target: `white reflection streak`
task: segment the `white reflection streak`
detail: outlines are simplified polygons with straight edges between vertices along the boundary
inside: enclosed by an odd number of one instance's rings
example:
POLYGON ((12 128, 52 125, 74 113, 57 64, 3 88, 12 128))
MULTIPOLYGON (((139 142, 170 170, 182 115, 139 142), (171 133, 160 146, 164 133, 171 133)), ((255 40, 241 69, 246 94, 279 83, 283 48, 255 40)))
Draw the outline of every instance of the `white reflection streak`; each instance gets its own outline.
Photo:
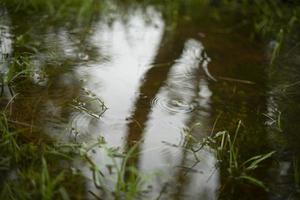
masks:
MULTIPOLYGON (((194 85, 191 81, 184 77, 187 71, 192 71, 197 70, 201 53, 203 49, 202 45, 194 40, 191 40, 185 44, 185 48, 181 57, 173 67, 171 70, 165 87, 161 88, 156 98, 159 99, 163 99, 167 101, 172 101, 172 95, 175 95, 185 102, 191 103, 194 97, 194 85)), ((146 127, 145 142, 143 147, 146 151, 154 147, 167 148, 162 142, 163 140, 171 144, 177 144, 181 139, 181 130, 189 119, 190 113, 172 112, 168 110, 161 109, 157 103, 152 109, 149 120, 146 127)), ((180 152, 178 149, 166 148, 167 151, 171 151, 170 155, 172 160, 167 160, 161 155, 166 155, 155 151, 147 152, 143 157, 141 164, 142 169, 145 169, 157 167, 166 167, 165 171, 170 170, 165 166, 172 166, 176 165, 180 152)))
POLYGON ((12 43, 10 31, 10 21, 8 17, 6 12, 0 10, 0 51, 0 72, 3 73, 7 73, 7 66, 6 57, 10 56, 12 52, 12 43))
MULTIPOLYGON (((9 64, 8 60, 11 55, 13 51, 11 36, 11 32, 10 28, 11 24, 10 19, 6 11, 4 10, 0 10, 0 58, 0 76, 4 76, 0 78, 3 78, 7 74, 9 70, 8 65, 9 64)), ((3 91, 0 91, 2 95, 3 92, 5 97, 6 95, 9 99, 12 98, 12 95, 7 86, 3 86, 1 90, 3 89, 3 91)))
MULTIPOLYGON (((99 53, 106 59, 99 63, 92 63, 87 67, 80 67, 78 71, 79 77, 84 79, 84 87, 89 90, 103 100, 108 108, 101 121, 88 129, 94 138, 99 137, 101 133, 106 141, 108 146, 119 146, 123 144, 122 140, 127 132, 127 123, 126 119, 132 114, 138 96, 138 92, 144 76, 154 59, 163 36, 164 28, 164 23, 160 13, 150 7, 145 10, 143 9, 132 10, 125 22, 121 15, 114 19, 111 24, 107 24, 104 20, 99 23, 92 38, 94 45, 99 48, 99 53)), ((112 162, 103 152, 97 151, 93 156, 94 162, 103 166, 112 162)), ((112 185, 107 187, 114 187, 112 185)))
MULTIPOLYGON (((143 155, 140 164, 140 170, 147 171, 157 170, 167 177, 170 181, 176 181, 174 178, 180 170, 179 166, 184 162, 183 164, 192 164, 185 161, 187 160, 194 160, 188 155, 184 155, 181 148, 171 146, 163 143, 164 141, 170 144, 179 144, 182 138, 182 130, 191 119, 192 114, 185 112, 174 112, 174 110, 165 110, 155 104, 146 127, 145 140, 143 147, 143 155)), ((156 99, 164 99, 171 102, 175 99, 190 105, 196 100, 200 110, 208 110, 210 99, 212 93, 209 89, 205 80, 197 80, 199 69, 199 63, 202 64, 203 59, 202 54, 203 48, 202 44, 198 41, 191 39, 186 42, 182 55, 170 71, 166 85, 159 92, 156 99), (197 95, 198 86, 199 90, 197 95), (199 87, 197 81, 199 81, 199 87)), ((215 199, 216 192, 218 181, 218 173, 212 174, 216 163, 216 160, 213 153, 209 151, 203 151, 200 156, 203 160, 200 165, 196 165, 196 170, 205 172, 202 174, 198 173, 188 177, 190 183, 186 183, 191 187, 184 187, 183 195, 188 195, 193 199, 205 194, 211 197, 210 199, 215 199)), ((159 191, 161 186, 154 182, 154 190, 159 191)), ((205 119, 209 113, 200 113, 205 119)), ((205 131, 199 130, 200 134, 205 131)), ((206 123, 204 119, 201 123, 206 123)))
POLYGON ((93 37, 93 43, 99 48, 100 54, 109 61, 93 64, 87 68, 79 68, 80 77, 85 77, 85 87, 103 100, 108 108, 103 117, 103 122, 101 130, 107 140, 107 142, 115 146, 121 144, 122 138, 127 131, 126 120, 132 113, 138 94, 138 90, 141 84, 144 75, 148 70, 151 63, 154 59, 163 34, 164 26, 163 20, 158 12, 152 8, 147 8, 146 13, 141 9, 134 10, 125 23, 121 15, 110 25, 106 23, 100 22, 93 37))

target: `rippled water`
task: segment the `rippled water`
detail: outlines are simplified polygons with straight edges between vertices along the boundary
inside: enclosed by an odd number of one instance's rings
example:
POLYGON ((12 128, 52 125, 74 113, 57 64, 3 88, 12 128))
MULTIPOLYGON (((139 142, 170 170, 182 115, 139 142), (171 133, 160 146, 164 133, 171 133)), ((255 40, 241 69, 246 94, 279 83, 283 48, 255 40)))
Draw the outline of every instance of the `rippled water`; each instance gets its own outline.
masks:
MULTIPOLYGON (((235 28, 240 19, 224 7, 202 6, 191 8, 182 8, 180 18, 169 18, 165 13, 164 7, 157 5, 145 5, 131 4, 124 6, 119 6, 112 3, 109 8, 103 10, 87 24, 73 24, 74 17, 66 18, 57 23, 52 21, 41 13, 41 18, 27 15, 23 16, 12 14, 1 8, 0 28, 1 50, 1 74, 9 73, 7 58, 27 55, 30 66, 30 80, 16 86, 13 92, 4 87, 2 99, 14 99, 10 108, 15 121, 36 128, 30 131, 41 131, 57 141, 75 141, 90 144, 100 137, 104 137, 108 147, 118 148, 125 151, 137 141, 143 141, 137 144, 138 156, 133 162, 137 169, 146 174, 159 174, 149 182, 151 189, 147 198, 155 199, 160 192, 165 187, 162 199, 218 199, 218 192, 223 183, 222 174, 216 166, 217 162, 214 151, 208 148, 198 153, 202 162, 195 162, 191 153, 186 151, 186 130, 190 129, 192 136, 200 140, 211 134, 212 130, 234 129, 237 121, 242 119, 246 130, 242 133, 251 135, 252 141, 245 145, 244 154, 266 147, 278 145, 273 127, 279 112, 284 112, 282 120, 292 120, 294 124, 298 122, 298 91, 290 91, 293 97, 288 99, 297 106, 297 111, 290 108, 283 102, 287 99, 275 95, 277 89, 292 73, 298 73, 299 69, 289 67, 284 78, 275 70, 274 76, 268 76, 268 53, 265 46, 259 41, 250 37, 251 28, 243 26, 235 28), (220 115, 219 123, 215 122, 220 115)), ((261 170, 266 180, 272 180, 268 173, 274 173, 278 182, 288 179, 292 156, 298 152, 299 137, 292 130, 297 125, 289 125, 281 128, 289 132, 287 145, 280 150, 283 157, 287 151, 287 157, 281 159, 279 168, 272 166, 261 170)), ((115 180, 108 167, 114 163, 104 150, 98 150, 91 155, 92 159, 100 167, 107 178, 107 187, 113 190, 115 180)), ((290 180, 283 183, 282 193, 262 195, 260 199, 285 199, 290 180)), ((74 163, 88 178, 92 176, 88 167, 74 163)), ((291 67, 300 62, 297 56, 294 60, 282 61, 279 66, 292 62, 291 67)), ((96 190, 91 180, 86 186, 90 190, 96 190)))

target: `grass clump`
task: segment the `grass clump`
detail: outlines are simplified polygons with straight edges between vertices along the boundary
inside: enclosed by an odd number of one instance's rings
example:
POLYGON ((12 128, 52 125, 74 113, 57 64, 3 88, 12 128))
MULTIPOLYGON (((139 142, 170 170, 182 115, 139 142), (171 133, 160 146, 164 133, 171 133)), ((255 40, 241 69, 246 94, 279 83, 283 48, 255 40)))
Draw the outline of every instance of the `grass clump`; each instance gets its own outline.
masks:
POLYGON ((293 170, 294 178, 295 186, 300 192, 300 167, 299 158, 295 157, 293 159, 293 170))
POLYGON ((41 158, 41 169, 34 169, 30 168, 25 171, 17 171, 16 174, 17 178, 9 181, 5 183, 1 193, 1 199, 38 199, 45 200, 58 199, 62 199, 66 200, 70 198, 66 190, 63 186, 63 182, 65 179, 64 172, 60 172, 57 176, 50 175, 47 162, 45 158, 41 158))
POLYGON ((241 156, 239 154, 239 148, 236 142, 237 132, 233 139, 228 132, 224 131, 216 134, 214 138, 210 141, 213 141, 209 144, 216 149, 217 155, 219 162, 221 168, 225 168, 228 174, 229 180, 240 181, 245 181, 249 183, 253 184, 264 189, 268 191, 268 189, 262 181, 255 177, 250 174, 256 169, 259 168, 262 163, 273 155, 276 151, 272 151, 268 153, 264 154, 255 155, 246 160, 240 160, 241 156))
MULTIPOLYGON (((9 123, 5 114, 1 112, 0 119, 0 164, 1 180, 0 184, 1 188, 0 195, 0 199, 4 200, 17 199, 31 200, 36 199, 48 200, 53 199, 70 199, 66 188, 70 188, 70 183, 66 182, 69 180, 80 178, 78 175, 73 175, 68 167, 66 167, 73 157, 74 153, 72 152, 70 147, 60 147, 55 145, 49 141, 30 142, 25 140, 21 135, 26 133, 16 129, 9 123)), ((78 193, 75 195, 80 196, 78 193)))
POLYGON ((147 177, 139 172, 134 164, 131 164, 131 159, 135 158, 138 143, 125 152, 121 152, 120 149, 107 146, 104 138, 99 138, 95 143, 88 145, 85 143, 66 143, 60 144, 50 140, 27 141, 22 134, 26 134, 26 131, 18 130, 11 124, 3 112, 0 117, 0 129, 1 133, 0 144, 0 170, 1 174, 0 191, 0 200, 13 200, 17 199, 32 200, 38 199, 45 200, 60 199, 64 200, 73 199, 86 199, 88 193, 97 199, 124 199, 129 200, 139 198, 144 194, 143 185, 147 177), (87 189, 85 185, 88 179, 79 169, 74 170, 74 161, 82 163, 89 169, 92 174, 92 181, 96 189, 87 189), (106 154, 109 160, 111 160, 110 173, 105 173, 107 166, 95 162, 91 155, 97 151, 106 154), (113 181, 115 187, 110 187, 108 182, 113 181))
POLYGON ((214 152, 216 156, 218 161, 216 167, 222 175, 223 179, 220 190, 221 197, 224 191, 231 187, 231 191, 234 191, 234 187, 242 184, 253 185, 253 186, 261 188, 266 191, 270 191, 263 181, 256 177, 256 170, 262 167, 265 161, 271 158, 275 153, 275 151, 271 151, 267 153, 256 154, 249 156, 245 159, 243 154, 241 150, 243 148, 240 144, 242 139, 239 134, 241 125, 241 121, 239 121, 236 129, 233 135, 227 131, 220 131, 215 134, 205 138, 204 140, 200 142, 195 140, 189 134, 189 136, 193 141, 194 144, 189 147, 192 152, 194 153, 196 160, 201 161, 201 159, 197 157, 197 152, 202 150, 204 147, 208 147, 210 149, 214 152))
POLYGON ((92 177, 93 181, 96 191, 89 191, 90 194, 97 199, 122 199, 126 200, 137 199, 143 198, 143 195, 147 193, 146 188, 145 190, 144 185, 149 178, 149 176, 138 171, 137 167, 131 162, 136 158, 137 154, 136 150, 141 141, 140 141, 135 144, 125 152, 123 152, 118 148, 108 147, 104 139, 105 138, 100 137, 97 142, 89 146, 84 145, 81 149, 81 155, 83 159, 87 163, 89 167, 92 172, 92 177), (109 158, 110 164, 107 164, 105 168, 101 168, 91 157, 91 152, 96 152, 94 151, 99 150, 109 158), (109 168, 108 173, 106 168, 109 168), (109 181, 113 184, 108 184, 109 181))

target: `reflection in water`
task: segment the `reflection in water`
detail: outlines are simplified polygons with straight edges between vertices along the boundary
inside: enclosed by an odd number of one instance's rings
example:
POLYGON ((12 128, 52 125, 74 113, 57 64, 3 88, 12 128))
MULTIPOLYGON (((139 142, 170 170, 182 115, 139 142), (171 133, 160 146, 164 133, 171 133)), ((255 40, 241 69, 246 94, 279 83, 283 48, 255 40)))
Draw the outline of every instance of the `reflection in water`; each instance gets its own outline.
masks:
MULTIPOLYGON (((0 78, 2 82, 3 80, 3 79, 8 72, 8 62, 7 62, 12 53, 13 49, 12 48, 12 42, 10 32, 10 20, 8 16, 6 11, 0 9, 0 78)), ((4 93, 9 96, 11 95, 9 91, 8 92, 8 88, 4 87, 4 91, 3 92, 1 88, 1 95, 4 93)))
POLYGON ((41 123, 42 123, 43 131, 60 140, 60 141, 67 140, 70 134, 65 134, 66 132, 71 133, 72 123, 66 116, 69 115, 70 100, 78 96, 82 96, 81 91, 79 91, 79 80, 70 73, 65 71, 61 66, 67 66, 76 61, 78 61, 76 52, 79 52, 79 46, 78 41, 72 40, 72 36, 65 27, 55 29, 50 26, 44 34, 44 40, 46 51, 37 52, 30 57, 30 67, 31 79, 35 86, 33 87, 44 88, 44 95, 40 95, 40 102, 34 103, 39 106, 42 118, 41 123), (59 75, 53 76, 54 73, 58 73, 55 71, 59 69, 59 75))
MULTIPOLYGON (((1 54, 0 60, 1 64, 4 63, 5 59, 5 57, 8 57, 12 52, 12 44, 10 32, 10 26, 9 19, 6 12, 2 10, 0 10, 0 56, 1 54)), ((2 73, 6 70, 3 68, 8 67, 5 65, 1 65, 1 71, 2 73)))
POLYGON ((126 120, 130 115, 134 108, 135 100, 138 95, 138 89, 143 79, 143 76, 148 69, 155 56, 163 34, 164 25, 160 15, 157 11, 152 8, 148 8, 145 13, 141 8, 131 12, 126 22, 120 16, 113 20, 112 24, 107 24, 107 22, 100 22, 97 27, 92 39, 94 44, 98 47, 100 54, 105 58, 98 63, 88 63, 88 66, 79 67, 78 71, 78 75, 83 81, 84 87, 89 90, 103 100, 108 108, 103 117, 101 127, 102 133, 105 134, 105 138, 115 146, 119 145, 121 137, 126 133, 126 120))
MULTIPOLYGON (((81 133, 88 132, 93 139, 103 135, 109 147, 121 147, 128 130, 127 124, 134 110, 141 85, 145 74, 153 63, 164 32, 164 23, 159 12, 149 6, 145 12, 141 9, 136 9, 123 21, 122 16, 116 17, 109 25, 105 19, 99 22, 92 37, 92 43, 99 49, 100 60, 87 62, 85 66, 78 66, 77 75, 82 81, 85 90, 102 99, 108 108, 100 121, 81 112, 72 112, 72 126, 81 133)), ((152 102, 152 110, 145 129, 145 142, 142 147, 141 156, 138 168, 143 172, 159 171, 165 177, 164 181, 176 183, 177 178, 183 179, 178 186, 180 190, 179 196, 185 196, 192 199, 196 195, 205 196, 209 199, 215 199, 218 180, 218 173, 213 173, 216 161, 213 154, 209 149, 198 153, 205 160, 200 163, 193 163, 189 153, 181 148, 172 146, 174 144, 184 145, 184 136, 182 132, 183 128, 194 120, 199 120, 199 115, 205 118, 209 115, 209 101, 211 94, 204 76, 200 74, 202 66, 207 67, 209 60, 205 54, 202 44, 196 40, 191 39, 186 42, 182 55, 171 69, 165 85, 159 92, 152 102), (186 173, 186 168, 192 167, 195 174, 186 173), (196 119, 192 119, 192 115, 197 115, 196 119), (197 189, 201 185, 202 190, 197 189), (170 169, 174 169, 170 174, 170 169)), ((95 163, 101 166, 108 178, 106 187, 113 188, 116 180, 110 173, 109 166, 115 165, 102 149, 91 155, 95 163)), ((153 185, 153 192, 157 193, 165 183, 159 181, 153 185)), ((204 136, 203 129, 197 129, 196 135, 204 136)), ((174 188, 170 188, 169 194, 174 194, 174 188)), ((203 127, 207 126, 206 121, 202 119, 203 127)), ((85 172, 87 176, 91 176, 88 169, 85 172)), ((88 185, 92 189, 93 185, 88 185)))
MULTIPOLYGON (((149 121, 147 123, 145 130, 144 143, 142 146, 142 153, 139 164, 140 171, 158 171, 163 174, 163 178, 158 180, 153 184, 155 193, 159 193, 164 184, 172 183, 175 186, 179 183, 179 188, 171 187, 171 196, 176 192, 176 197, 185 197, 189 199, 193 199, 197 196, 205 196, 209 199, 215 199, 218 181, 218 177, 217 173, 213 173, 216 162, 213 154, 209 150, 199 153, 203 161, 195 164, 190 158, 191 154, 179 146, 185 145, 184 136, 182 133, 183 129, 191 120, 191 113, 194 109, 206 111, 208 108, 208 104, 211 93, 205 80, 199 75, 199 64, 202 65, 205 58, 203 56, 203 47, 201 43, 195 40, 191 39, 186 42, 182 55, 171 69, 165 86, 161 88, 158 94, 155 98, 149 121), (185 173, 186 168, 191 168, 196 173, 185 173), (178 178, 182 179, 184 173, 184 180, 175 180, 178 178), (163 105, 158 102, 164 101, 163 105)), ((197 130, 197 134, 203 134, 201 130, 197 130)))
MULTIPOLYGON (((85 29, 75 24, 62 23, 47 25, 28 25, 34 28, 27 31, 27 24, 20 28, 17 20, 11 22, 17 25, 12 27, 8 14, 2 10, 0 14, 0 61, 1 73, 6 73, 9 69, 5 60, 15 51, 24 51, 27 47, 31 50, 26 55, 31 75, 28 82, 15 86, 20 93, 15 99, 13 112, 15 120, 40 128, 59 142, 72 138, 79 142, 93 143, 98 137, 103 136, 109 147, 119 147, 123 152, 134 145, 136 140, 141 140, 136 149, 138 156, 131 159, 125 164, 132 165, 144 173, 158 172, 160 176, 152 175, 149 198, 156 197, 163 190, 162 198, 171 199, 217 199, 217 188, 221 184, 219 179, 220 173, 215 167, 216 163, 215 153, 212 149, 206 148, 196 153, 201 162, 197 162, 189 149, 191 145, 187 132, 199 141, 210 132, 212 114, 220 111, 229 112, 221 127, 225 128, 228 121, 249 118, 254 130, 261 123, 251 119, 254 104, 251 99, 260 98, 255 87, 239 85, 240 79, 227 78, 227 75, 247 80, 262 74, 260 70, 254 69, 261 57, 249 50, 244 40, 237 39, 242 33, 222 32, 238 21, 225 19, 214 20, 216 12, 201 12, 189 13, 190 17, 181 17, 174 19, 171 29, 167 29, 160 12, 152 7, 140 8, 135 4, 135 8, 114 7, 113 12, 105 10, 103 15, 91 22, 92 28, 85 29), (206 54, 203 44, 194 38, 186 41, 187 37, 197 38, 201 35, 198 24, 202 24, 202 29, 207 37, 201 37, 214 60, 215 67, 209 66, 210 59, 206 54), (213 74, 226 75, 216 84, 208 84, 215 78, 209 73, 208 66, 215 70, 213 74), (101 104, 97 103, 97 99, 103 100, 108 108, 100 120, 96 117, 102 111, 101 104), (11 31, 15 38, 26 38, 25 44, 12 43, 11 31), (230 84, 225 80, 236 81, 230 84), (188 132, 186 127, 193 127, 188 132), (248 89, 254 93, 248 94, 248 89), (220 26, 223 21, 225 26, 220 26), (166 37, 162 40, 164 33, 166 37)), ((114 190, 116 179, 113 168, 121 163, 118 157, 115 164, 103 149, 91 152, 90 156, 108 180, 104 180, 109 190, 114 190)), ((268 123, 272 126, 285 102, 276 98, 275 94, 270 94, 268 101, 268 123)), ((289 175, 293 165, 291 157, 284 157, 280 162, 277 173, 279 182, 289 175)), ((76 163, 75 166, 81 168, 89 179, 93 176, 87 166, 76 163)), ((298 113, 289 110, 290 120, 297 118, 298 113)), ((257 105, 264 107, 265 101, 264 96, 257 105)), ((87 185, 88 190, 93 190, 92 180, 87 185)), ((11 96, 6 89, 6 96, 11 96)), ((261 87, 259 80, 256 86, 261 87)), ((271 130, 269 135, 275 136, 271 130)), ((254 142, 256 137, 250 136, 254 142)), ((28 17, 24 21, 32 18, 28 17)))
MULTIPOLYGON (((217 113, 224 113, 224 117, 212 125, 215 131, 226 129, 232 134, 236 127, 236 121, 242 120, 245 126, 241 130, 240 148, 239 153, 241 161, 257 153, 262 154, 272 144, 277 152, 278 164, 272 167, 267 162, 265 166, 252 174, 259 179, 269 171, 272 177, 268 181, 271 185, 270 199, 299 199, 290 195, 300 188, 293 176, 295 161, 299 162, 299 136, 298 132, 299 116, 299 76, 300 50, 296 44, 299 40, 292 41, 292 45, 283 48, 289 49, 283 59, 278 59, 279 66, 266 67, 264 63, 263 46, 255 44, 260 40, 247 40, 252 26, 240 21, 239 16, 249 16, 238 6, 234 9, 227 9, 226 4, 215 7, 206 6, 207 1, 172 1, 158 5, 166 18, 165 22, 161 13, 153 7, 139 7, 137 1, 126 1, 119 4, 115 1, 106 1, 97 14, 91 12, 92 17, 87 24, 73 23, 85 15, 81 12, 72 14, 67 11, 56 19, 42 11, 35 13, 7 12, 0 7, 0 67, 1 79, 6 73, 12 75, 24 69, 29 72, 17 78, 12 87, 14 91, 10 92, 6 81, 1 99, 3 108, 7 105, 8 100, 12 100, 7 108, 8 116, 18 128, 27 129, 25 141, 40 142, 44 140, 44 132, 59 143, 71 140, 88 146, 102 135, 108 145, 91 152, 89 156, 105 176, 104 185, 110 191, 114 191, 116 179, 116 169, 122 160, 119 153, 114 161, 107 154, 106 147, 119 147, 123 153, 134 146, 136 155, 126 161, 127 169, 137 168, 143 177, 150 174, 149 188, 143 185, 140 189, 149 191, 144 199, 156 199, 163 189, 162 199, 217 199, 217 188, 222 184, 222 192, 229 196, 243 196, 243 191, 252 191, 252 186, 235 184, 224 187, 229 179, 227 169, 215 169, 216 162, 215 152, 207 147, 196 153, 200 163, 189 150, 193 144, 190 136, 200 141, 209 134, 213 119, 217 113), (99 120, 103 109, 98 100, 103 100, 108 109, 99 120), (263 125, 261 112, 266 112, 267 126, 263 125), (210 64, 210 59, 206 53, 206 48, 214 62, 210 64), (220 81, 215 83, 212 74, 220 81)), ((91 171, 86 163, 74 163, 74 167, 82 170, 87 179, 92 179, 91 171)), ((128 169, 124 174, 126 181, 140 177, 128 169)), ((86 188, 94 191, 98 195, 101 190, 94 190, 92 180, 87 183, 86 188)), ((104 199, 114 199, 114 197, 99 194, 104 199)), ((260 193, 253 185, 253 191, 260 193)), ((290 34, 296 38, 298 34, 290 34)), ((263 195, 258 199, 266 199, 263 195)), ((64 164, 57 160, 58 165, 64 164)))
MULTIPOLYGON (((94 139, 102 135, 109 146, 117 147, 120 146, 127 131, 127 120, 133 111, 140 86, 143 80, 144 75, 150 67, 155 57, 163 35, 164 29, 164 23, 159 12, 149 6, 146 10, 142 9, 130 10, 129 15, 125 21, 122 15, 117 16, 110 24, 104 19, 97 24, 92 39, 94 45, 98 47, 102 60, 98 62, 91 62, 86 66, 80 66, 77 71, 78 77, 83 80, 84 88, 103 100, 108 108, 100 122, 92 118, 79 113, 74 113, 73 124, 80 132, 88 131, 94 139)), ((105 153, 98 151, 93 157, 95 162, 103 166, 112 164, 110 159, 106 157, 105 153)))

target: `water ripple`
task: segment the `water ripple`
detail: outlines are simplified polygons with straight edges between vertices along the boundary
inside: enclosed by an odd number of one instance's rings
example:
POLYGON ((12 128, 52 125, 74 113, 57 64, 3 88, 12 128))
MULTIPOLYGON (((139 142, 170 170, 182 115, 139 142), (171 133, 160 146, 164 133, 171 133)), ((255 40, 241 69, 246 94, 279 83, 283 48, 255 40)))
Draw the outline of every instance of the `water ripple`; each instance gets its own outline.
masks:
POLYGON ((157 106, 162 110, 166 111, 170 113, 189 113, 193 112, 196 108, 196 107, 195 103, 188 103, 182 100, 173 99, 169 99, 165 98, 156 97, 152 99, 151 104, 153 106, 157 106))

